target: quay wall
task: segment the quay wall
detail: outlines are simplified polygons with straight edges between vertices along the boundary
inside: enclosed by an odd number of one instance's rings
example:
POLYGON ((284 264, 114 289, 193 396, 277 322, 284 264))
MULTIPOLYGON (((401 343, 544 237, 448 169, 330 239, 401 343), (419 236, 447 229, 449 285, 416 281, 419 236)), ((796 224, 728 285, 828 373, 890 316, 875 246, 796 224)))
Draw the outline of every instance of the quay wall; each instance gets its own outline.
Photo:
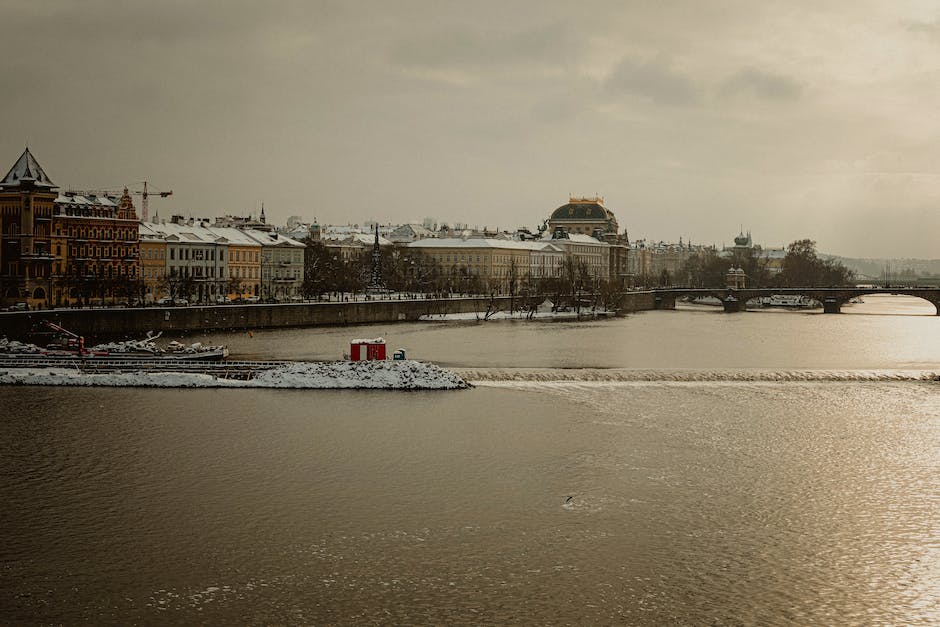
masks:
MULTIPOLYGON (((23 341, 42 319, 48 320, 93 340, 142 337, 149 331, 162 331, 167 334, 229 330, 316 326, 335 326, 417 320, 421 315, 485 311, 494 299, 488 297, 330 302, 172 307, 77 309, 58 309, 24 312, 0 312, 0 336, 23 341)), ((621 309, 624 313, 655 308, 655 298, 651 292, 629 292, 622 294, 621 309)), ((494 298, 501 310, 509 310, 510 296, 494 298)))

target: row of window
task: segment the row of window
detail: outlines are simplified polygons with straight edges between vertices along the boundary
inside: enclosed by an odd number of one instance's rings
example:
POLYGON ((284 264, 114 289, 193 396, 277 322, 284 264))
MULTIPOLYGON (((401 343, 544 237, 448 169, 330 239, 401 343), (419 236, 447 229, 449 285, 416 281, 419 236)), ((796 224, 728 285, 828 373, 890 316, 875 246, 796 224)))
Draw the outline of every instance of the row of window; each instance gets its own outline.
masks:
MULTIPOLYGON (((99 265, 94 263, 82 266, 76 264, 70 263, 67 269, 68 274, 75 276, 96 276, 101 278, 136 277, 137 274, 135 266, 117 265, 99 265)), ((65 269, 64 264, 56 264, 56 273, 61 274, 65 269)))
POLYGON ((229 261, 232 262, 238 261, 239 262, 243 261, 248 262, 258 262, 259 258, 259 251, 245 251, 229 248, 229 261))
MULTIPOLYGON (((113 253, 114 257, 125 258, 134 257, 134 250, 126 247, 116 247, 112 248, 108 246, 102 247, 98 246, 72 245, 69 249, 69 253, 71 257, 80 257, 111 258, 113 253)), ((56 255, 61 255, 61 250, 58 245, 55 247, 56 255)))
MULTIPOLYGON (((120 241, 134 241, 138 240, 138 233, 137 229, 130 228, 117 230, 91 227, 84 227, 70 226, 68 230, 67 235, 72 238, 89 239, 116 239, 120 241)), ((63 235, 61 225, 56 225, 56 235, 63 235)))
MULTIPOLYGON (((181 247, 178 254, 179 260, 211 261, 215 261, 215 248, 208 249, 198 248, 192 249, 189 247, 181 247)), ((176 247, 168 247, 170 260, 174 260, 177 258, 176 247)))
MULTIPOLYGON (((48 227, 41 225, 33 225, 33 233, 22 233, 27 236, 31 235, 38 238, 47 239, 50 237, 48 227)), ((11 223, 7 225, 6 231, 6 235, 11 236, 17 236, 21 235, 19 225, 15 223, 11 223)))
POLYGON ((229 266, 229 276, 232 278, 249 278, 258 279, 259 267, 249 267, 229 266))
MULTIPOLYGON (((169 272, 170 276, 195 277, 200 278, 204 277, 211 278, 216 278, 216 268, 213 266, 182 266, 178 267, 173 267, 169 268, 169 272)), ((220 267, 219 278, 224 277, 220 267)))

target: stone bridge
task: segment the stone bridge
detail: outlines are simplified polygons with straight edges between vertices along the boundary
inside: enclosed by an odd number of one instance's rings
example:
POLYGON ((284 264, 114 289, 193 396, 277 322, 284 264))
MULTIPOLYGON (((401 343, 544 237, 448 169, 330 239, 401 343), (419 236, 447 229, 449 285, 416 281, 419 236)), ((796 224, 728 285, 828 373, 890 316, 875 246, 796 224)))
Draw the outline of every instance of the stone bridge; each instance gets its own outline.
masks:
POLYGON ((671 287, 653 290, 657 309, 674 309, 676 299, 686 296, 701 297, 712 296, 720 299, 726 312, 744 311, 747 301, 759 297, 777 295, 797 295, 818 301, 822 304, 825 313, 840 313, 842 305, 854 298, 872 294, 908 295, 921 298, 933 304, 938 315, 940 315, 940 288, 934 287, 847 287, 759 288, 738 289, 722 288, 716 289, 671 287))

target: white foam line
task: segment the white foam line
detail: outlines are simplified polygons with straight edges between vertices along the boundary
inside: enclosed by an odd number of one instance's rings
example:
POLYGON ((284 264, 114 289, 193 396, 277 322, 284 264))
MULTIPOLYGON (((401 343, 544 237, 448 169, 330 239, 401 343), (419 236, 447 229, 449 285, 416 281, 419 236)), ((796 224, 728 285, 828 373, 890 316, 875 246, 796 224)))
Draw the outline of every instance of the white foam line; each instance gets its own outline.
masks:
POLYGON ((940 381, 940 372, 923 370, 643 370, 621 369, 461 369, 457 371, 463 379, 477 385, 495 386, 514 384, 554 384, 607 385, 668 383, 692 383, 821 382, 940 381))

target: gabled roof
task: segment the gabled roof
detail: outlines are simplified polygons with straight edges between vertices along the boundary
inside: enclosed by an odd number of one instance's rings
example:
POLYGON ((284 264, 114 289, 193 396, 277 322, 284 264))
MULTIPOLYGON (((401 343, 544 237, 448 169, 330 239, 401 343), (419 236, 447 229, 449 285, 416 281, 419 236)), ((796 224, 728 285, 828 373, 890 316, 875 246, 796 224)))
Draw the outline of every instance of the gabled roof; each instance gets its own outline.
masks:
POLYGON ((228 244, 236 246, 260 248, 261 244, 249 236, 242 230, 231 227, 219 227, 211 226, 206 228, 221 240, 225 240, 228 244))
MULTIPOLYGON (((370 247, 374 244, 375 238, 374 234, 360 233, 352 233, 345 237, 331 237, 322 239, 325 245, 330 245, 331 242, 335 242, 349 244, 359 244, 370 247)), ((393 242, 381 236, 378 239, 380 246, 388 246, 393 244, 393 242)))
POLYGON ((156 224, 152 223, 141 223, 149 230, 157 234, 159 238, 169 242, 188 244, 219 244, 218 240, 219 236, 200 224, 196 225, 165 223, 156 224))
POLYGON ((244 229, 243 232, 264 247, 294 247, 305 248, 306 245, 290 238, 269 232, 252 229, 244 229))
POLYGON ((57 187, 48 177, 27 147, 22 154, 0 183, 0 188, 6 189, 15 188, 23 186, 30 186, 48 189, 54 189, 57 187))
POLYGON ((117 207, 118 205, 114 198, 110 198, 106 196, 95 196, 93 195, 85 196, 73 193, 60 194, 56 199, 54 204, 61 205, 86 206, 109 207, 107 208, 117 207))

